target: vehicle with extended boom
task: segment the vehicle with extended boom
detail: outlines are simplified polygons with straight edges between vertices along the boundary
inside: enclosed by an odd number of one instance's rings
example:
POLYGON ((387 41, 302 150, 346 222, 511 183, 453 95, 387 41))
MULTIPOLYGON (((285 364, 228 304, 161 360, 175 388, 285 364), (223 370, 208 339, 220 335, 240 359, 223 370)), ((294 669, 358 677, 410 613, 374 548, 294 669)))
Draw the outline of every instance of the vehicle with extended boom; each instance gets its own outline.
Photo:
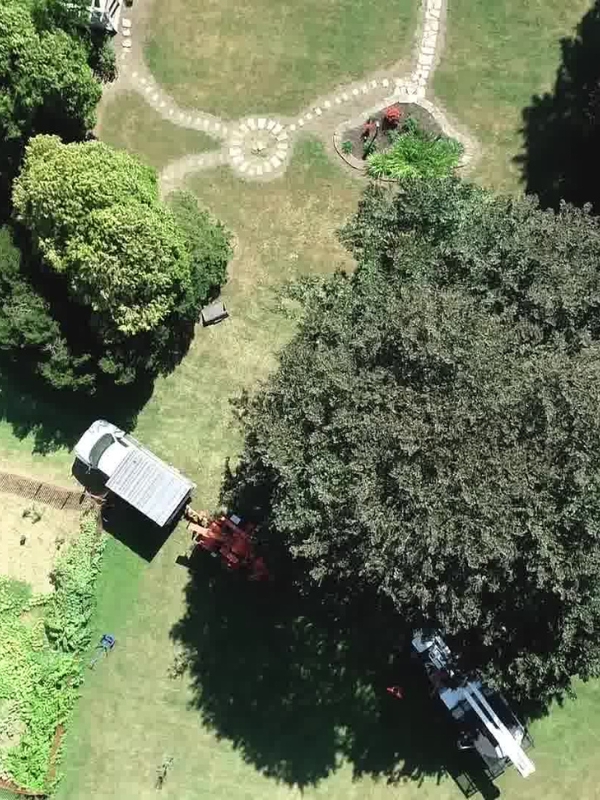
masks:
POLYGON ((512 764, 524 778, 536 771, 534 764, 525 752, 533 743, 526 729, 510 708, 506 700, 498 690, 486 686, 479 680, 470 679, 460 673, 452 653, 438 631, 429 633, 419 630, 413 633, 412 646, 423 664, 430 682, 440 701, 450 714, 458 729, 458 745, 460 749, 473 749, 484 762, 486 772, 492 780, 502 774, 508 765, 512 764))

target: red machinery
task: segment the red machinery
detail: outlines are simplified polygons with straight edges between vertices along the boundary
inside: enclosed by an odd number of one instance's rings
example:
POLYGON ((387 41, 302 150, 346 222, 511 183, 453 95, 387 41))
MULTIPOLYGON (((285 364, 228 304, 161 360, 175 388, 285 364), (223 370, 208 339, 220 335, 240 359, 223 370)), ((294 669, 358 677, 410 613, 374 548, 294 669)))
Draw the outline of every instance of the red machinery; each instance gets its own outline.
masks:
POLYGON ((270 576, 264 559, 256 554, 253 534, 256 526, 251 523, 245 523, 235 514, 224 516, 211 520, 207 513, 199 513, 187 506, 184 517, 188 520, 188 529, 191 533, 195 546, 203 549, 214 555, 219 555, 229 570, 237 570, 241 568, 249 570, 249 580, 268 580, 270 576))

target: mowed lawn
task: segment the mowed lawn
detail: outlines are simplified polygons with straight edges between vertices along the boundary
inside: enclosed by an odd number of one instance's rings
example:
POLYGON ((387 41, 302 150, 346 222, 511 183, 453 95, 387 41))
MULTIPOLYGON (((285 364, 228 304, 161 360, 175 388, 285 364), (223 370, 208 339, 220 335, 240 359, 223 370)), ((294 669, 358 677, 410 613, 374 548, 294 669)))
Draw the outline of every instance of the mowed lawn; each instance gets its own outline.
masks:
POLYGON ((136 155, 143 153, 144 161, 160 171, 170 162, 191 153, 197 153, 217 149, 220 145, 215 139, 202 132, 179 127, 165 120, 138 95, 132 92, 127 92, 112 97, 103 104, 100 122, 98 128, 104 141, 115 147, 136 155))
POLYGON ((513 160, 522 152, 523 138, 521 134, 523 109, 530 105, 533 96, 551 90, 561 58, 560 39, 572 35, 578 23, 591 4, 588 0, 450 0, 442 61, 434 74, 434 93, 456 119, 472 132, 481 145, 481 157, 475 168, 475 175, 484 184, 501 190, 514 191, 521 186, 519 165, 513 160))
POLYGON ((146 59, 157 80, 182 106, 195 107, 234 119, 248 113, 293 114, 340 83, 359 78, 373 71, 400 61, 410 62, 419 4, 416 0, 239 0, 170 0, 166 3, 155 0, 151 12, 151 33, 146 44, 146 59))
MULTIPOLYGON (((366 776, 355 780, 352 764, 338 763, 326 777, 302 791, 261 773, 240 742, 216 735, 193 705, 197 698, 188 676, 171 676, 178 650, 170 634, 186 611, 187 570, 175 562, 190 544, 181 525, 149 565, 114 538, 109 541, 99 585, 95 634, 115 633, 118 646, 88 677, 65 743, 64 776, 56 800, 156 798, 156 769, 169 756, 174 760, 160 797, 182 800, 457 800, 463 795, 449 778, 420 773, 417 764, 397 786, 366 776)), ((198 332, 187 357, 173 374, 157 382, 153 395, 138 417, 136 437, 198 482, 195 506, 216 507, 226 458, 236 456, 241 442, 230 402, 244 389, 254 389, 276 364, 276 354, 294 332, 294 322, 281 313, 280 287, 296 276, 353 267, 337 241, 336 230, 356 207, 362 184, 340 170, 315 141, 307 140, 296 146, 292 164, 283 178, 266 184, 242 182, 227 169, 191 175, 188 187, 235 233, 235 254, 222 296, 232 316, 224 324, 198 332)), ((185 106, 199 106, 233 118, 249 111, 292 112, 336 83, 410 55, 415 26, 416 3, 355 0, 285 4, 254 0, 245 5, 228 0, 171 0, 166 4, 155 0, 147 56, 158 80, 185 106)), ((520 111, 532 94, 550 85, 559 59, 558 38, 569 33, 585 8, 576 0, 565 8, 554 0, 500 4, 494 0, 452 0, 444 56, 434 89, 455 116, 474 131, 484 148, 477 175, 498 188, 516 188, 518 175, 510 160, 519 152, 520 111)), ((579 697, 532 726, 537 773, 525 782, 512 770, 498 782, 503 796, 525 800, 600 799, 600 774, 596 744, 600 735, 600 682, 577 687, 579 697)), ((0 466, 68 482, 71 457, 61 442, 62 415, 43 405, 0 385, 0 466), (41 429, 33 423, 39 415, 46 421, 41 429)), ((133 95, 108 102, 101 119, 100 138, 136 153, 158 168, 188 152, 211 148, 211 140, 165 122, 133 95)), ((227 596, 229 576, 222 573, 219 592, 207 592, 204 619, 197 636, 209 647, 225 618, 223 607, 210 598, 227 596)), ((229 647, 234 659, 254 669, 255 632, 265 621, 258 615, 229 647)), ((423 720, 410 720, 404 705, 398 702, 398 717, 406 728, 423 726, 423 720)), ((306 700, 305 715, 318 713, 318 686, 306 700)), ((244 586, 232 585, 232 594, 244 605, 244 586)), ((274 651, 284 669, 290 653, 274 651)), ((434 747, 438 733, 432 720, 430 741, 434 747)), ((292 724, 302 731, 302 713, 292 724)), ((255 710, 259 730, 261 709, 255 710)))

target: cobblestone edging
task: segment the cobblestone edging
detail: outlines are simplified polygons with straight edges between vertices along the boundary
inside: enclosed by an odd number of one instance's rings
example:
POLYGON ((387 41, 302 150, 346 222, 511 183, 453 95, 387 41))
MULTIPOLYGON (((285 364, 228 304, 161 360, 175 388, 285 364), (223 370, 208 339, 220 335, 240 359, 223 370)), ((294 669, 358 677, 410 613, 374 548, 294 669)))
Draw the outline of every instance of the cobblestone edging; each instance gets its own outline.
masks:
MULTIPOLYGON (((131 22, 123 29, 123 52, 120 59, 121 81, 137 92, 165 119, 179 126, 203 132, 221 141, 221 150, 215 153, 190 155, 169 164, 161 173, 161 191, 165 195, 183 182, 190 173, 227 163, 242 179, 269 180, 283 173, 287 167, 296 136, 303 131, 314 132, 322 127, 328 116, 338 117, 345 107, 361 117, 397 102, 421 105, 433 116, 446 134, 462 142, 464 149, 462 166, 475 158, 477 147, 471 137, 456 129, 442 110, 426 97, 428 85, 439 57, 445 11, 444 0, 424 0, 412 71, 407 75, 394 75, 394 69, 380 76, 344 87, 322 98, 288 121, 270 116, 254 116, 235 121, 226 120, 199 110, 182 109, 159 86, 145 65, 140 45, 136 42, 131 22)), ((347 163, 358 169, 349 157, 340 152, 339 131, 353 124, 349 121, 337 126, 333 136, 334 147, 347 163)))

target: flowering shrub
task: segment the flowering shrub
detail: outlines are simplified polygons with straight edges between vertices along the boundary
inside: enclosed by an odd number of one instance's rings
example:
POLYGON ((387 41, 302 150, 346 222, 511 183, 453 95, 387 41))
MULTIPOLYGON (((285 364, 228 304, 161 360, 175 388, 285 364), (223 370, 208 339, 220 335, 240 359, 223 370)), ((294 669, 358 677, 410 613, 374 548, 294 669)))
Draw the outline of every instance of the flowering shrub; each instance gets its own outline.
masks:
POLYGON ((387 127, 392 128, 397 128, 399 125, 404 115, 403 111, 401 110, 399 106, 390 106, 385 110, 384 115, 384 120, 387 127))

